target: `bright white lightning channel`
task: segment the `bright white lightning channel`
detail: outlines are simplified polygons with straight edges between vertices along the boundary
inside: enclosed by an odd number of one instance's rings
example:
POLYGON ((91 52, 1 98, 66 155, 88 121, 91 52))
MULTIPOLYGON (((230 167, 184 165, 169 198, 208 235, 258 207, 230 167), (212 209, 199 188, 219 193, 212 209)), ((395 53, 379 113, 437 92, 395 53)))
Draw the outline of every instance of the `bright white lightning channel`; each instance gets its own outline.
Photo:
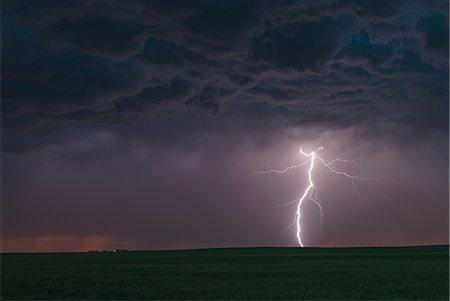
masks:
POLYGON ((357 187, 357 181, 362 181, 369 185, 373 189, 372 183, 369 181, 374 178, 364 178, 351 175, 343 171, 338 170, 333 164, 337 162, 356 164, 356 160, 352 160, 336 158, 328 162, 320 157, 318 154, 319 151, 323 150, 324 146, 319 147, 314 151, 307 153, 303 150, 303 145, 300 148, 300 154, 308 159, 306 161, 296 165, 289 166, 282 170, 273 169, 271 168, 267 170, 254 172, 252 175, 259 174, 272 174, 270 173, 282 174, 294 169, 305 165, 309 163, 308 174, 308 185, 300 198, 285 204, 286 205, 297 203, 294 221, 288 228, 296 224, 296 236, 298 243, 301 247, 304 247, 301 236, 301 221, 302 213, 301 208, 305 199, 309 198, 319 209, 321 228, 323 225, 323 210, 320 201, 317 196, 317 188, 313 179, 313 172, 316 160, 324 165, 330 171, 335 174, 341 175, 350 179, 354 190, 361 199, 368 200, 366 197, 361 194, 357 187))

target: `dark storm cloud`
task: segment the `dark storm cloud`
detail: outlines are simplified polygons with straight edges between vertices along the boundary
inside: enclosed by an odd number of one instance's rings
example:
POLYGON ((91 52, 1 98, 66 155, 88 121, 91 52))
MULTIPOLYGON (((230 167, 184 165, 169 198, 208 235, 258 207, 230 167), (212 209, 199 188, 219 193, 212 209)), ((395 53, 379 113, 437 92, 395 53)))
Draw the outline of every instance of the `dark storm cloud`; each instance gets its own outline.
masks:
POLYGON ((374 69, 378 67, 384 62, 390 60, 392 55, 394 46, 393 43, 381 44, 376 44, 371 42, 369 38, 369 34, 363 30, 362 32, 352 35, 348 42, 344 46, 336 55, 337 60, 345 58, 358 64, 362 64, 365 68, 374 69))
POLYGON ((435 54, 444 58, 448 58, 449 31, 448 24, 448 19, 443 13, 439 12, 434 13, 420 18, 417 23, 416 30, 422 34, 423 40, 422 45, 425 51, 431 52, 435 54))
POLYGON ((301 72, 305 70, 318 68, 324 66, 325 62, 331 59, 333 54, 336 49, 345 21, 341 20, 334 20, 330 18, 324 18, 317 21, 299 22, 285 24, 279 27, 275 27, 270 22, 266 23, 264 32, 260 35, 253 38, 251 48, 251 59, 268 63, 268 68, 294 68, 301 72))
POLYGON ((131 20, 122 20, 100 15, 85 15, 78 19, 72 19, 66 18, 60 21, 54 28, 55 32, 60 36, 61 40, 72 46, 77 47, 91 54, 96 55, 110 56, 111 58, 125 59, 129 56, 140 51, 144 43, 146 35, 144 26, 131 20))
MULTIPOLYGON (((241 108, 236 103, 265 103, 283 114, 288 123, 320 124, 329 119, 337 126, 357 123, 366 118, 400 123, 405 125, 446 129, 445 115, 438 113, 437 118, 419 118, 423 112, 435 113, 445 111, 447 95, 448 18, 440 3, 431 4, 382 1, 325 1, 316 3, 291 1, 275 3, 255 1, 184 1, 118 2, 69 2, 64 5, 51 2, 34 3, 9 1, 5 4, 3 21, 3 128, 15 128, 27 124, 48 124, 65 119, 103 123, 151 118, 153 110, 166 106, 169 113, 184 114, 196 108, 214 116, 241 108), (397 117, 391 111, 403 111, 397 117)), ((257 111, 247 117, 256 119, 257 111)), ((249 110, 234 113, 245 115, 249 110)))

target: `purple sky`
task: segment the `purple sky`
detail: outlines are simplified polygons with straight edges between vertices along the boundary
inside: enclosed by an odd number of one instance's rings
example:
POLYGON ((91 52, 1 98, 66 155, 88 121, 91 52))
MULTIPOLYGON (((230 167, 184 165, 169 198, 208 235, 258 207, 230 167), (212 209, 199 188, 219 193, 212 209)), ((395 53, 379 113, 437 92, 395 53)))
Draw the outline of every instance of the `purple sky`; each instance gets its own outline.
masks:
POLYGON ((367 200, 359 198, 348 179, 332 174, 318 164, 313 174, 324 213, 322 230, 318 209, 310 202, 303 203, 302 236, 305 246, 355 246, 447 244, 449 232, 448 165, 448 3, 444 1, 332 1, 294 2, 276 5, 265 1, 153 1, 146 4, 140 1, 81 1, 60 3, 7 1, 3 4, 2 29, 2 176, 1 227, 2 251, 78 251, 122 248, 137 249, 196 248, 230 246, 296 246, 295 227, 284 230, 295 218, 295 205, 279 206, 298 197, 307 186, 307 166, 282 174, 248 176, 256 170, 284 167, 301 162, 299 147, 311 150, 328 143, 321 155, 324 159, 360 159, 357 165, 336 165, 343 170, 359 176, 376 178, 373 190, 362 182, 358 187, 367 200))

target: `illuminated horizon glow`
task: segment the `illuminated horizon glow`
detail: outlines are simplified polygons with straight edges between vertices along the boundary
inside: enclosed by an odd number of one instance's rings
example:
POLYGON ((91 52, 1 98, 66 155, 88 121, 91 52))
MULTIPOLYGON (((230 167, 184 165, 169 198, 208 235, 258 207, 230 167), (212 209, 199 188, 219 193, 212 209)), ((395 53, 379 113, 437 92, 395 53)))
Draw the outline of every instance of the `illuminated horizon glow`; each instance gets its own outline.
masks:
POLYGON ((304 152, 303 145, 300 148, 300 154, 308 159, 307 160, 298 164, 289 166, 281 170, 273 169, 271 168, 264 171, 257 171, 251 174, 253 175, 262 174, 269 174, 274 173, 279 174, 283 174, 293 169, 301 167, 309 163, 308 174, 308 185, 300 198, 294 200, 282 205, 289 205, 297 203, 294 222, 289 225, 285 230, 289 229, 291 226, 296 225, 296 236, 298 243, 302 248, 304 245, 301 236, 302 229, 301 224, 302 211, 301 208, 304 201, 307 197, 319 208, 321 230, 323 226, 323 209, 317 195, 317 188, 313 180, 313 176, 314 164, 317 158, 329 171, 335 174, 344 176, 350 179, 354 190, 359 197, 367 201, 371 201, 357 189, 356 181, 362 181, 369 185, 373 190, 374 188, 370 181, 374 178, 364 178, 351 175, 346 172, 335 169, 337 168, 333 165, 335 162, 350 163, 357 165, 355 160, 336 158, 328 162, 319 156, 318 152, 324 149, 325 145, 317 148, 316 150, 309 153, 304 152))

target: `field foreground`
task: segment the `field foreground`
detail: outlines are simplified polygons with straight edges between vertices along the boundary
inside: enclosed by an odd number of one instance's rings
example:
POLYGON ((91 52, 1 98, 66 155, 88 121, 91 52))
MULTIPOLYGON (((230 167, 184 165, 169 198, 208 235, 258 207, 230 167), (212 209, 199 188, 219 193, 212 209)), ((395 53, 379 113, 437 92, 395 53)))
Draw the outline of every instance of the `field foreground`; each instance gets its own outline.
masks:
POLYGON ((377 299, 385 300, 394 299, 449 300, 449 246, 435 246, 430 247, 378 248, 341 248, 331 249, 309 248, 246 248, 167 251, 144 251, 113 253, 60 253, 38 254, 1 254, 1 299, 97 299, 168 299, 173 300, 192 299, 308 299, 377 299))

